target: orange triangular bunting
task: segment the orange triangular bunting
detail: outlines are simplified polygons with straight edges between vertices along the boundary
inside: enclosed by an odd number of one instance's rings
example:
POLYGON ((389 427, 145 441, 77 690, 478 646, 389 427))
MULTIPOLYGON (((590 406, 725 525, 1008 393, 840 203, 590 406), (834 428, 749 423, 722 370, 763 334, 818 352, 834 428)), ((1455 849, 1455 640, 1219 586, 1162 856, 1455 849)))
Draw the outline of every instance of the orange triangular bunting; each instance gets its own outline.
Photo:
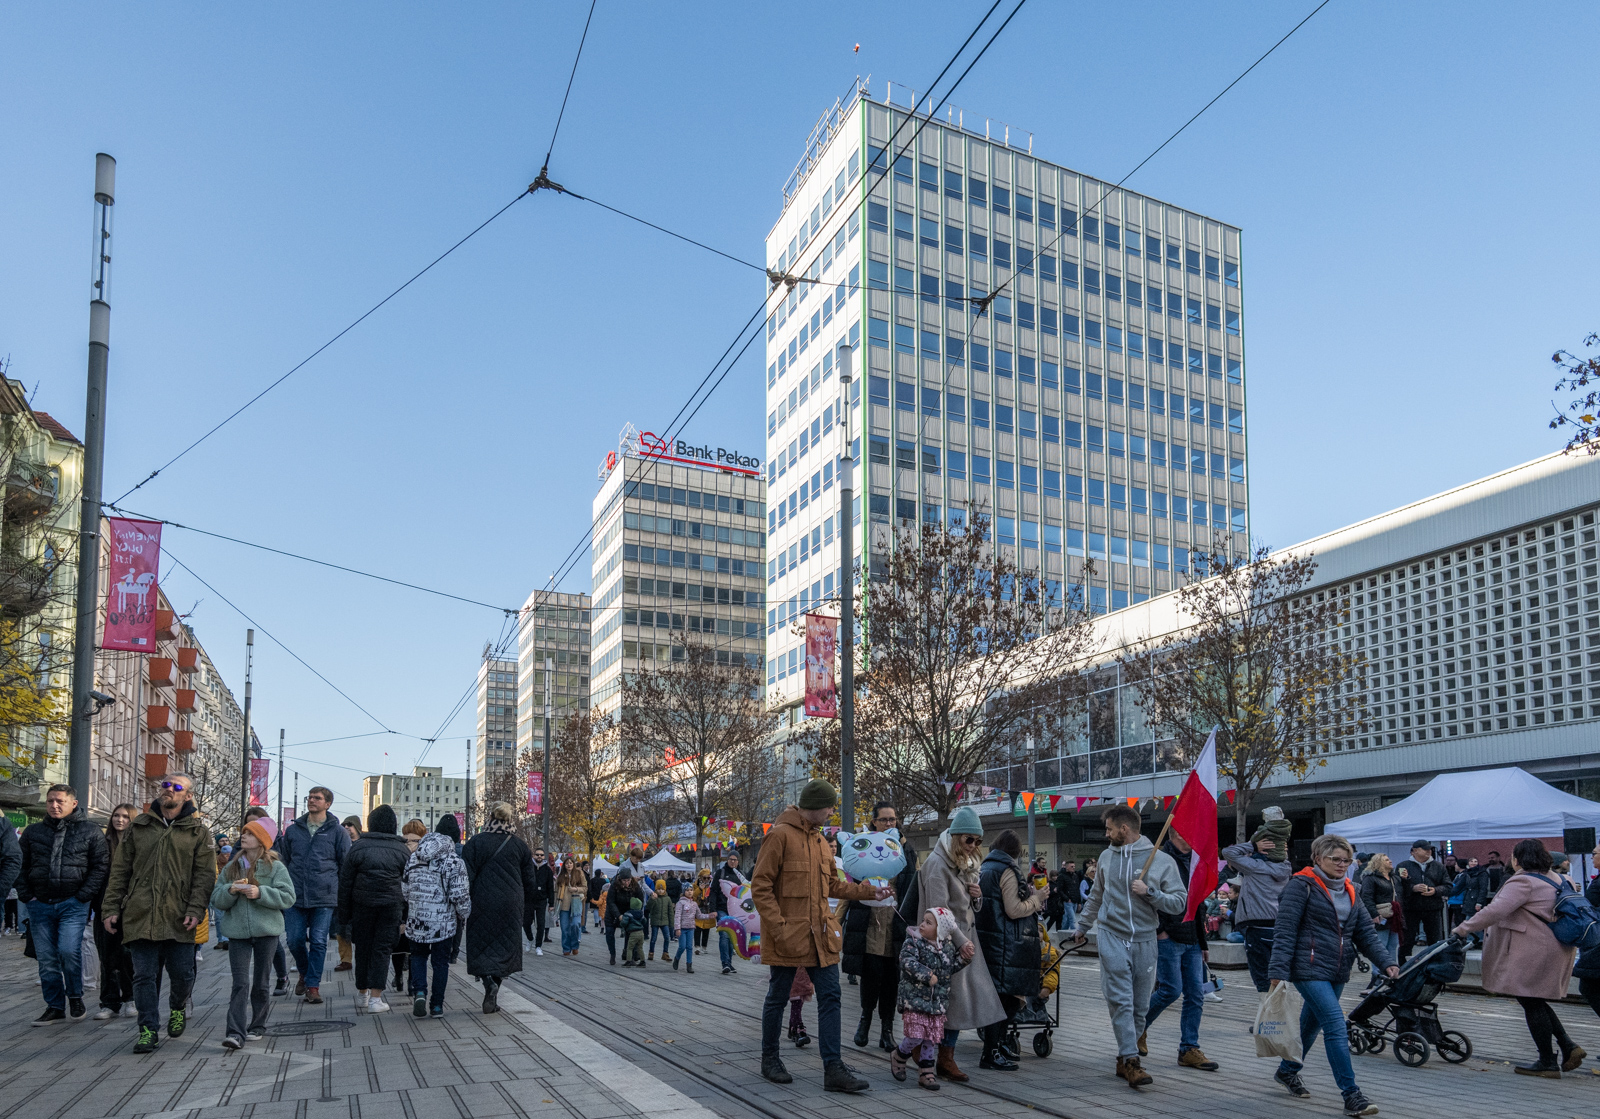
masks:
POLYGON ((1137 809, 1139 805, 1141 798, 1136 796, 1125 798, 1129 807, 1137 809))
POLYGON ((1020 796, 1025 810, 1031 808, 1034 799, 1036 794, 1030 791, 1023 791, 1020 796))

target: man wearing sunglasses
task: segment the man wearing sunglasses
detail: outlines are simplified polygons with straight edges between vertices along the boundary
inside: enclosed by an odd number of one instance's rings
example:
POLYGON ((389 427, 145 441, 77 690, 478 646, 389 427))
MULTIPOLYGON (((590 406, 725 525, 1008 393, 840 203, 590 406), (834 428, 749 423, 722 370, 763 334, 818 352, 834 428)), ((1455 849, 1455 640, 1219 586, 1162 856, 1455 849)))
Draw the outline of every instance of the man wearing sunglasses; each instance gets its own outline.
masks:
POLYGON ((177 1039, 186 1029, 186 1007, 193 987, 195 963, 194 931, 205 914, 216 874, 215 850, 208 830, 201 822, 192 799, 193 780, 186 774, 174 773, 161 780, 157 798, 133 822, 113 859, 103 910, 105 928, 111 933, 122 927, 124 944, 133 958, 133 989, 140 1024, 135 1053, 151 1053, 159 1046, 159 995, 163 968, 170 981, 167 1036, 177 1039))

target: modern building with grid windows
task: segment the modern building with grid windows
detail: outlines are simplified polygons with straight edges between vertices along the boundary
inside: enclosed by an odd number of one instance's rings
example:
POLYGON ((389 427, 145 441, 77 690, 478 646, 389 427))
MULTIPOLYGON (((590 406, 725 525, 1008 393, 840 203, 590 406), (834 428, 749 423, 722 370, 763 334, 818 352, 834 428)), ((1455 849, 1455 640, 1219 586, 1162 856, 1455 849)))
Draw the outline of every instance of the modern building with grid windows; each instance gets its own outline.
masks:
POLYGON ((1239 228, 1121 189, 1033 156, 1031 136, 950 110, 931 122, 857 84, 819 120, 783 193, 783 213, 767 237, 768 267, 791 278, 772 292, 767 323, 768 642, 768 695, 781 704, 799 702, 803 656, 791 619, 834 595, 838 568, 836 462, 842 448, 842 399, 833 363, 841 341, 854 349, 850 428, 856 459, 856 560, 887 551, 893 526, 959 520, 973 507, 992 517, 996 541, 1041 575, 1053 595, 1081 595, 1095 611, 1118 611, 1171 589, 1189 575, 1195 555, 1250 539, 1239 228), (923 123, 915 148, 895 157, 923 123))
POLYGON ((518 665, 522 685, 517 704, 516 745, 519 757, 532 750, 541 755, 545 747, 544 722, 546 660, 552 661, 551 684, 551 731, 553 737, 566 717, 574 711, 588 709, 590 682, 591 599, 589 594, 535 591, 524 604, 519 618, 518 665))
POLYGON ((624 675, 670 663, 685 637, 715 648, 719 662, 761 666, 764 646, 765 488, 758 459, 721 448, 689 445, 680 439, 670 446, 628 425, 601 469, 602 481, 593 506, 593 647, 590 702, 596 718, 617 714, 624 675))
POLYGON ((517 663, 513 660, 492 658, 487 647, 478 674, 476 693, 477 731, 474 754, 475 789, 486 789, 485 778, 501 769, 514 767, 516 763, 516 735, 517 663))

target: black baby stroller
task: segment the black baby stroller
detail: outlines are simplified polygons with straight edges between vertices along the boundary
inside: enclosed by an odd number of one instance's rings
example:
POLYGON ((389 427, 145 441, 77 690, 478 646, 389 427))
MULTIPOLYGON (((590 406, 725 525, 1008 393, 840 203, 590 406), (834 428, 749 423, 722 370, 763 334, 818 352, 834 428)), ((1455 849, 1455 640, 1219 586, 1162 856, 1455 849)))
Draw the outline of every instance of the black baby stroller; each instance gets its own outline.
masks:
POLYGON ((1383 977, 1348 1017, 1349 1046, 1353 1054, 1383 1052, 1389 1035, 1393 1035, 1395 1057, 1408 1067, 1418 1067, 1427 1062, 1430 1044, 1447 1063, 1463 1063, 1473 1054, 1470 1040, 1462 1032, 1442 1030, 1434 1002, 1443 987, 1460 979, 1465 966, 1465 942, 1451 935, 1410 958, 1394 979, 1383 977), (1373 1019, 1388 1011, 1389 1021, 1379 1026, 1373 1019))

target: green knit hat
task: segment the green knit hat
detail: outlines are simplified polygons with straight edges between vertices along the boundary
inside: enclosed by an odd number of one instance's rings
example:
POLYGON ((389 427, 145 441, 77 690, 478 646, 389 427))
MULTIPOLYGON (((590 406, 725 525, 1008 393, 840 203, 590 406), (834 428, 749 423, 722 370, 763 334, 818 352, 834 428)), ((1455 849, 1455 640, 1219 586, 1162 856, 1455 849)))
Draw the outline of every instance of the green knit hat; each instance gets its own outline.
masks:
POLYGON ((948 831, 953 835, 961 835, 966 834, 983 836, 984 829, 976 812, 971 806, 961 806, 951 817, 948 831))
POLYGON ((630 910, 642 910, 643 906, 643 902, 641 898, 636 897, 631 900, 630 905, 630 910))
POLYGON ((821 778, 813 778, 803 788, 797 803, 798 807, 803 810, 830 809, 838 803, 838 792, 831 783, 821 778))

